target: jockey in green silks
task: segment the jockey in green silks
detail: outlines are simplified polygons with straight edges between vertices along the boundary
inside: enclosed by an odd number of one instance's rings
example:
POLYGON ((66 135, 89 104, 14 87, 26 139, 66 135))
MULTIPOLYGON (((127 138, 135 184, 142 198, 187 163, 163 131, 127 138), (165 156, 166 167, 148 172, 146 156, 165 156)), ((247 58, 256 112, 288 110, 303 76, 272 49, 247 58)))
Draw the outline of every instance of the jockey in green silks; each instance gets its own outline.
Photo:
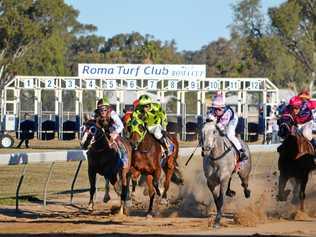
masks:
POLYGON ((137 120, 141 120, 145 125, 149 133, 153 135, 159 142, 162 146, 164 150, 166 157, 167 157, 172 153, 173 149, 173 144, 169 144, 166 137, 166 128, 168 123, 166 114, 164 110, 162 109, 161 105, 157 103, 153 103, 151 98, 147 95, 142 95, 139 99, 139 104, 133 113, 132 117, 137 120))

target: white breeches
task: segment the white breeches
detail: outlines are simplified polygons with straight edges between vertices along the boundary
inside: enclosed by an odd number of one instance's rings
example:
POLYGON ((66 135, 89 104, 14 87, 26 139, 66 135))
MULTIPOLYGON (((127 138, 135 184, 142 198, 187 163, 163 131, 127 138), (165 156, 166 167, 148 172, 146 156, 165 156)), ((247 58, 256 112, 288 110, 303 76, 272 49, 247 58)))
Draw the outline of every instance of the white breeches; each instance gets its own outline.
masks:
POLYGON ((156 125, 148 127, 148 129, 149 133, 153 134, 156 139, 159 140, 163 137, 162 132, 163 129, 161 125, 159 124, 157 125, 156 125))
POLYGON ((301 132, 302 132, 303 136, 309 140, 309 141, 312 140, 313 137, 312 132, 313 122, 312 120, 303 124, 298 124, 298 127, 301 132))
POLYGON ((240 142, 236 136, 235 132, 238 122, 238 117, 235 115, 233 119, 230 121, 225 129, 227 136, 232 143, 233 143, 237 150, 240 150, 242 147, 240 142))

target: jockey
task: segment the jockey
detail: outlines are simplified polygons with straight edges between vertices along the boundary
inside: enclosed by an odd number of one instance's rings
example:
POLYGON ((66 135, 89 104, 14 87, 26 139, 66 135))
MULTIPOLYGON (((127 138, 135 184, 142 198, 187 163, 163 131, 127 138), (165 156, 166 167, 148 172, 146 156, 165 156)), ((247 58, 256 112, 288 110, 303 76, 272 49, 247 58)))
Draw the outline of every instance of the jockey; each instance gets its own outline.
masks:
POLYGON ((312 110, 311 112, 312 106, 306 98, 304 94, 304 97, 302 101, 302 95, 299 94, 298 96, 295 96, 290 99, 289 104, 284 114, 290 114, 293 118, 295 124, 302 133, 304 137, 310 141, 314 147, 316 146, 316 142, 313 138, 312 131, 313 121, 312 110))
POLYGON ((110 140, 116 144, 117 144, 118 148, 117 150, 120 158, 123 163, 123 166, 126 166, 128 161, 126 149, 120 139, 120 135, 122 132, 124 127, 122 122, 119 116, 115 111, 111 109, 109 101, 107 97, 103 97, 102 99, 98 100, 97 104, 97 108, 95 111, 96 116, 95 116, 97 121, 102 128, 104 128, 109 123, 110 140))
MULTIPOLYGON (((151 134, 159 141, 163 148, 165 153, 166 157, 168 157, 172 151, 168 150, 169 145, 167 140, 163 131, 165 131, 168 123, 167 121, 167 117, 165 113, 160 104, 156 103, 153 103, 151 98, 147 95, 143 95, 139 97, 139 104, 133 114, 133 118, 137 118, 144 121, 148 131, 151 134)), ((172 149, 169 150, 173 150, 173 147, 172 149)))
POLYGON ((212 107, 208 113, 207 117, 215 117, 217 120, 217 126, 220 131, 224 134, 226 133, 228 138, 239 152, 239 160, 242 161, 248 159, 244 149, 243 149, 241 144, 235 134, 235 130, 237 126, 238 122, 238 118, 230 106, 225 105, 224 100, 221 94, 217 94, 217 95, 213 101, 212 106, 212 107))
POLYGON ((132 115, 134 111, 137 107, 139 103, 139 100, 137 99, 133 101, 133 108, 126 111, 123 117, 122 118, 123 121, 125 125, 128 124, 132 117, 132 115))

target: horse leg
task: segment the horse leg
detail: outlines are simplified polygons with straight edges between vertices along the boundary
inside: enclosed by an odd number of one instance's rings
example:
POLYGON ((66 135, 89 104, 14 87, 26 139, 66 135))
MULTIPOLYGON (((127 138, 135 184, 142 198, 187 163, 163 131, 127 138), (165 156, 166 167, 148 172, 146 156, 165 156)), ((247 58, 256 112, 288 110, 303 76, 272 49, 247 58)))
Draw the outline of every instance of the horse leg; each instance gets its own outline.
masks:
POLYGON ((285 187, 288 180, 288 178, 289 177, 285 176, 281 171, 279 177, 278 191, 277 200, 280 201, 286 201, 288 196, 290 192, 289 190, 285 191, 285 187))
POLYGON ((106 203, 111 199, 109 194, 110 190, 110 184, 109 179, 105 178, 105 192, 103 200, 104 203, 106 203))
POLYGON ((128 188, 128 184, 129 184, 128 180, 129 178, 127 177, 129 169, 127 168, 123 168, 121 172, 122 185, 121 196, 121 201, 120 212, 119 212, 121 215, 126 214, 127 216, 127 206, 128 188))
POLYGON ((159 196, 160 198, 161 194, 159 187, 159 183, 161 174, 161 169, 159 166, 154 173, 153 180, 153 185, 158 196, 159 196))
POLYGON ((153 215, 153 206, 155 193, 153 185, 153 176, 151 175, 147 175, 146 179, 149 193, 150 201, 149 208, 146 215, 148 217, 152 217, 153 215))
POLYGON ((228 187, 226 191, 226 196, 233 197, 236 195, 236 192, 230 189, 232 177, 233 174, 232 174, 229 179, 228 183, 228 187))
POLYGON ((94 169, 90 166, 88 168, 89 181, 90 185, 90 197, 88 209, 92 211, 93 211, 94 205, 94 204, 93 200, 96 189, 96 173, 94 169))
POLYGON ((301 180, 300 190, 299 194, 300 202, 300 210, 303 211, 304 211, 304 205, 305 195, 305 191, 308 180, 308 175, 305 175, 301 180))
POLYGON ((173 165, 169 167, 168 166, 166 171, 165 173, 164 190, 162 197, 162 204, 168 204, 167 193, 168 190, 170 185, 172 174, 173 176, 174 170, 175 167, 173 165))
POLYGON ((131 196, 133 199, 136 195, 135 194, 137 183, 137 181, 140 175, 140 172, 133 168, 131 168, 132 178, 132 191, 131 196))
POLYGON ((241 186, 242 186, 244 190, 244 194, 245 198, 250 198, 251 192, 249 188, 248 190, 248 186, 249 174, 245 175, 247 176, 244 176, 240 173, 237 174, 239 175, 241 182, 241 186))
POLYGON ((228 180, 222 180, 221 183, 214 186, 214 184, 212 187, 212 184, 208 183, 208 185, 213 195, 213 198, 216 206, 217 212, 213 226, 213 228, 219 228, 222 215, 222 213, 224 202, 224 190, 226 190, 228 185, 228 180))
POLYGON ((213 196, 217 211, 217 212, 213 226, 213 228, 219 228, 220 226, 220 222, 222 215, 222 211, 224 200, 223 193, 221 191, 219 186, 218 186, 214 189, 213 194, 213 196))

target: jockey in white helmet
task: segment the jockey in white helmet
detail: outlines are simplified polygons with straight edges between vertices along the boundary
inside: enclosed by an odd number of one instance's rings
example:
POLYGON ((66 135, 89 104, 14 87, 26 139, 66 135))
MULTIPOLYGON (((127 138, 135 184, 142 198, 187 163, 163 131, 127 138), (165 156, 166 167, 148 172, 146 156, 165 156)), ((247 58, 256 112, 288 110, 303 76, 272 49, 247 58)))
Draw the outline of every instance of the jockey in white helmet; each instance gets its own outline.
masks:
POLYGON ((239 160, 242 161, 247 159, 248 158, 239 140, 236 136, 235 131, 238 123, 238 119, 237 114, 233 111, 231 107, 227 105, 225 105, 223 96, 221 94, 217 94, 217 95, 214 99, 212 105, 212 107, 208 113, 208 118, 215 117, 217 122, 217 126, 220 131, 223 133, 221 134, 226 134, 228 139, 232 142, 235 147, 239 152, 239 160))

